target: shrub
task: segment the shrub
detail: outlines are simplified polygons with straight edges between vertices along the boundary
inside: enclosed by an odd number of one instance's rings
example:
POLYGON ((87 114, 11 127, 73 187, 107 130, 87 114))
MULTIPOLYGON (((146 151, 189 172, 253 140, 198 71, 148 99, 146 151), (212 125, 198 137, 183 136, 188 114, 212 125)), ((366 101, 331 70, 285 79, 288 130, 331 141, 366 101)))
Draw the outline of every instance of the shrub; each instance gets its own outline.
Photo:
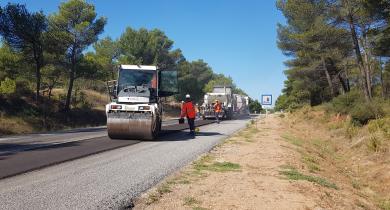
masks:
POLYGON ((16 81, 16 95, 20 95, 19 96, 23 95, 27 95, 31 93, 32 92, 31 90, 30 83, 29 81, 25 79, 17 78, 16 81))
POLYGON ((348 114, 351 108, 358 104, 364 103, 364 99, 362 95, 358 92, 356 91, 352 91, 348 93, 347 94, 341 95, 333 99, 330 103, 331 104, 326 105, 326 108, 329 110, 327 111, 332 111, 338 113, 344 114, 348 114))
POLYGON ((358 134, 359 129, 350 121, 349 120, 346 124, 345 122, 345 134, 347 138, 351 139, 358 134))
POLYGON ((94 105, 87 100, 87 95, 82 91, 77 91, 76 89, 77 93, 78 94, 74 94, 74 96, 72 98, 72 105, 76 108, 87 109, 91 109, 93 106, 94 105))
POLYGON ((383 132, 383 135, 384 133, 385 137, 390 138, 390 117, 385 118, 379 119, 369 121, 368 125, 368 129, 370 133, 383 132))
POLYGON ((15 93, 16 89, 16 84, 15 80, 10 79, 6 77, 5 80, 1 81, 0 86, 0 93, 5 95, 9 95, 15 93))
POLYGON ((381 148, 382 144, 381 138, 377 135, 371 135, 368 142, 367 143, 367 147, 371 150, 375 152, 379 152, 381 148))
POLYGON ((364 102, 362 103, 357 103, 349 112, 350 115, 353 123, 357 125, 364 125, 368 123, 370 119, 371 120, 380 118, 384 116, 384 113, 382 107, 377 103, 373 102, 369 103, 364 102))

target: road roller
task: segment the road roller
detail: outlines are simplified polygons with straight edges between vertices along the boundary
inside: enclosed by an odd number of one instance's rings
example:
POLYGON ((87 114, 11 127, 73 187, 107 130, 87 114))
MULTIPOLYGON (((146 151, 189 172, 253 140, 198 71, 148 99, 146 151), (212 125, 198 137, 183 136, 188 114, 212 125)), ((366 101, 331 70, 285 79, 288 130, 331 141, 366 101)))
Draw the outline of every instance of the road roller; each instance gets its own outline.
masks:
POLYGON ((178 92, 177 81, 177 72, 175 69, 159 68, 157 66, 135 65, 119 65, 116 69, 118 73, 117 80, 107 82, 108 89, 110 97, 110 103, 106 105, 107 125, 108 136, 112 139, 125 139, 152 140, 156 138, 161 130, 163 108, 162 105, 162 98, 172 96, 178 92))

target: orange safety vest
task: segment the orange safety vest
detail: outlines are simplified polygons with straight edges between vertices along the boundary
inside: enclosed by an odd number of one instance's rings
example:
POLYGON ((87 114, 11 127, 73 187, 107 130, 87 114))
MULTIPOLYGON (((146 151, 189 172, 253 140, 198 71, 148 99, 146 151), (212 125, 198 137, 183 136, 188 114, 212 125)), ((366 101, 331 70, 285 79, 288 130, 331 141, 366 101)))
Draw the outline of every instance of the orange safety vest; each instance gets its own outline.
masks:
POLYGON ((196 114, 194 106, 192 102, 193 101, 187 101, 189 102, 185 102, 182 106, 181 115, 181 117, 185 117, 186 116, 188 118, 192 119, 196 117, 196 114))
POLYGON ((221 104, 218 102, 219 103, 215 103, 214 108, 215 112, 221 112, 222 110, 221 104))
POLYGON ((156 79, 157 75, 155 74, 153 74, 151 82, 151 87, 155 89, 157 88, 157 77, 156 79))

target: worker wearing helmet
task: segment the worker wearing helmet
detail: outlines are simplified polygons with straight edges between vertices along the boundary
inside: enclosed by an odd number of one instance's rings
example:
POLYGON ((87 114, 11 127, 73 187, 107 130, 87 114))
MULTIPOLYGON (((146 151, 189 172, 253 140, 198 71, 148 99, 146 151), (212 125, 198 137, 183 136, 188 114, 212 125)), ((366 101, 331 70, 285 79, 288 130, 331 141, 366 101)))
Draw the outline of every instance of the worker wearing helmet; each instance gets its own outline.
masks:
POLYGON ((214 109, 216 120, 216 121, 219 125, 219 118, 222 111, 222 108, 221 103, 217 100, 215 100, 214 109))
POLYGON ((199 118, 200 116, 199 104, 197 102, 195 106, 196 117, 199 118))
POLYGON ((182 118, 187 117, 187 121, 190 129, 190 133, 189 134, 193 136, 195 135, 195 122, 196 113, 194 105, 189 94, 187 94, 186 97, 185 101, 182 106, 181 115, 181 119, 184 119, 182 118))

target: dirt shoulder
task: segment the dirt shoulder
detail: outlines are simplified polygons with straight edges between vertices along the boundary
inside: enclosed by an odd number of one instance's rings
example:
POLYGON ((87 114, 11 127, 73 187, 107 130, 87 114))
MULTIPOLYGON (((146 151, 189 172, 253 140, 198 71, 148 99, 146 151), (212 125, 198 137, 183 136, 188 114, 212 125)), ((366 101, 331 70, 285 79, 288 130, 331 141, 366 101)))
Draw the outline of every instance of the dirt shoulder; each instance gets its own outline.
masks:
POLYGON ((311 165, 305 162, 304 152, 299 143, 289 140, 289 130, 293 129, 281 118, 277 116, 270 116, 265 119, 261 119, 251 124, 244 130, 231 137, 210 152, 179 172, 169 177, 157 186, 140 197, 135 203, 135 209, 373 209, 377 208, 362 196, 354 194, 349 187, 345 187, 344 180, 322 173, 323 169, 313 160, 311 165), (313 170, 315 164, 319 170, 313 170))

